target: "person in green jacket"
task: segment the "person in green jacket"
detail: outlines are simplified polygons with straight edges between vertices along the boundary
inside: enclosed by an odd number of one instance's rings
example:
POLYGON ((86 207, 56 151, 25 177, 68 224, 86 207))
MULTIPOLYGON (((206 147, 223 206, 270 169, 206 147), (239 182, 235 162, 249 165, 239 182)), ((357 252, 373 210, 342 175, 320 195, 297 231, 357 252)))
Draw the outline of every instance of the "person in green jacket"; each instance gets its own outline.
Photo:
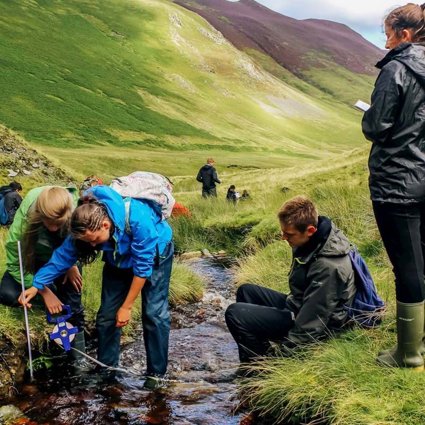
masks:
MULTIPOLYGON (((6 270, 0 282, 0 303, 11 307, 20 306, 18 299, 22 291, 18 247, 17 242, 21 240, 25 287, 31 287, 34 274, 44 265, 48 262, 54 250, 61 245, 68 233, 69 222, 72 212, 78 201, 78 192, 76 188, 65 188, 54 186, 47 186, 33 189, 27 194, 16 213, 14 220, 9 230, 5 245, 6 253, 6 270)), ((47 308, 57 296, 63 304, 70 305, 73 314, 69 321, 80 330, 74 340, 74 345, 81 351, 85 350, 84 337, 84 311, 81 301, 82 278, 81 271, 78 266, 74 265, 63 275, 56 279, 42 291, 39 291, 47 308)), ((53 313, 60 313, 62 309, 60 305, 53 313)))

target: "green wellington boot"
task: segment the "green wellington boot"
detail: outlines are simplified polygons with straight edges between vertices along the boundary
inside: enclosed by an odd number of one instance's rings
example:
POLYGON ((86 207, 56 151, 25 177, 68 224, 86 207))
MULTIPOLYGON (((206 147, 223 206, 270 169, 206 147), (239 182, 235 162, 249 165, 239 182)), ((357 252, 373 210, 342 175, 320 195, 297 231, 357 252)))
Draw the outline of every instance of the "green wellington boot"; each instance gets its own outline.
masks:
MULTIPOLYGON (((425 318, 424 321, 424 328, 423 332, 422 339, 419 349, 419 353, 423 356, 425 355, 425 318)), ((393 355, 397 348, 398 347, 393 347, 395 348, 383 350, 379 351, 378 356, 380 356, 384 354, 387 354, 391 352, 392 354, 393 355)))
POLYGON ((397 301, 397 346, 392 349, 378 355, 377 360, 378 364, 389 367, 403 367, 412 368, 416 370, 424 370, 424 361, 420 352, 424 328, 424 302, 416 303, 404 303, 397 301))

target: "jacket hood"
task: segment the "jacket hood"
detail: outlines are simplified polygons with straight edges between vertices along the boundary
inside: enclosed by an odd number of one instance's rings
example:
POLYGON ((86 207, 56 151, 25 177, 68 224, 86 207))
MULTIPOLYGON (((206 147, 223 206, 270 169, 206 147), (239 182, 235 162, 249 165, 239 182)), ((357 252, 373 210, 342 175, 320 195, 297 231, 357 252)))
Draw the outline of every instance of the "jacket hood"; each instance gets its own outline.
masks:
POLYGON ((348 254, 350 250, 351 246, 350 242, 341 230, 339 229, 332 222, 332 228, 328 239, 318 254, 321 256, 333 257, 338 256, 343 256, 348 254))
POLYGON ((376 67, 380 69, 385 65, 392 60, 396 60, 406 66, 415 76, 420 83, 425 87, 425 44, 407 43, 403 43, 396 48, 391 50, 381 61, 376 64, 376 67))
POLYGON ((350 251, 351 245, 349 241, 342 231, 336 227, 332 221, 331 226, 331 230, 328 237, 326 241, 321 248, 319 245, 314 251, 307 255, 298 259, 304 263, 309 262, 312 258, 316 256, 325 257, 339 257, 347 255, 350 251))
POLYGON ((119 229, 121 233, 125 231, 125 205, 122 196, 114 190, 107 186, 102 185, 98 185, 91 188, 84 192, 84 196, 88 195, 89 196, 91 195, 104 205, 106 207, 108 214, 114 223, 115 227, 119 229))
POLYGON ((209 169, 213 167, 213 165, 211 164, 206 164, 201 168, 205 170, 205 169, 209 169))

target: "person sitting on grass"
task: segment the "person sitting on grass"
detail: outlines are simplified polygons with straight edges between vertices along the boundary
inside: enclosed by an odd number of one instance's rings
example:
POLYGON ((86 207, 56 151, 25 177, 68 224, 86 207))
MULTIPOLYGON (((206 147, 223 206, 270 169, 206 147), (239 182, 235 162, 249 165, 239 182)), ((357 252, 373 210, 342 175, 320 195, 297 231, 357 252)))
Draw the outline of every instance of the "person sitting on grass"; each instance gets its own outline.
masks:
MULTIPOLYGON (((0 303, 8 306, 15 307, 20 305, 18 300, 22 292, 19 258, 18 253, 18 241, 22 242, 22 254, 25 286, 30 288, 34 274, 48 262, 54 250, 62 244, 68 233, 68 227, 72 212, 78 200, 78 194, 76 188, 65 188, 53 186, 46 186, 33 189, 29 191, 17 211, 13 222, 9 229, 5 244, 6 256, 6 270, 0 282, 0 303)), ((74 262, 57 276, 49 281, 47 285, 39 292, 47 308, 53 313, 61 313, 63 304, 70 305, 73 314, 69 322, 79 328, 79 333, 74 337, 73 346, 84 352, 85 348, 84 335, 84 311, 81 301, 81 294, 82 280, 81 271, 74 262), (51 302, 57 299, 61 300, 55 310, 49 309, 51 302)), ((72 358, 78 362, 83 359, 80 354, 72 349, 71 354, 72 358)))
POLYGON ((351 244, 345 235, 326 216, 319 216, 316 208, 312 201, 302 196, 297 196, 284 204, 278 213, 282 238, 292 247, 293 255, 292 266, 289 275, 289 285, 290 291, 288 295, 255 284, 243 284, 237 290, 236 303, 230 305, 225 314, 226 323, 238 346, 240 362, 249 363, 256 357, 266 355, 270 347, 270 341, 282 342, 282 352, 290 354, 294 348, 323 339, 333 331, 341 330, 349 319, 345 306, 350 306, 356 294, 356 290, 353 267, 349 255, 351 244))
POLYGON ((240 200, 243 201, 248 200, 250 199, 250 195, 248 191, 245 189, 244 189, 241 196, 240 200))
POLYGON ((228 189, 227 191, 226 198, 227 201, 232 202, 233 202, 235 205, 240 197, 239 191, 238 193, 236 190, 235 185, 231 185, 228 189))

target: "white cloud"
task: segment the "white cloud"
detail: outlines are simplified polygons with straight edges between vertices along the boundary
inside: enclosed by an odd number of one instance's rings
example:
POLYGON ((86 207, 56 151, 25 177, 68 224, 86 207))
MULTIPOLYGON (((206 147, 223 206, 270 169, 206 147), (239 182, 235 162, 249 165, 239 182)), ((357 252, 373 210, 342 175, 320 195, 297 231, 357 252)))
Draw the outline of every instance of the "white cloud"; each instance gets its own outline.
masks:
POLYGON ((268 7, 285 15, 300 19, 313 18, 326 19, 343 23, 349 26, 360 33, 366 38, 375 42, 380 41, 379 44, 382 47, 384 43, 384 38, 382 34, 382 26, 385 15, 394 8, 401 5, 393 0, 351 0, 353 1, 329 0, 257 0, 260 3, 268 7))

